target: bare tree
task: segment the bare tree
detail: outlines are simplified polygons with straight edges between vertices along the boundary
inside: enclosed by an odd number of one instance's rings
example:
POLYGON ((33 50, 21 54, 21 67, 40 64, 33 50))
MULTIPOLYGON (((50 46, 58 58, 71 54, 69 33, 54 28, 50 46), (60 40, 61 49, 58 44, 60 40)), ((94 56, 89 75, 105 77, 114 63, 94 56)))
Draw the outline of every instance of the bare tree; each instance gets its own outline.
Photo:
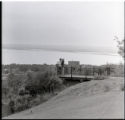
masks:
POLYGON ((119 51, 118 52, 124 59, 124 42, 125 40, 121 40, 123 41, 118 41, 118 45, 119 51))
POLYGON ((116 40, 118 44, 117 46, 119 50, 118 49, 118 53, 124 58, 124 43, 125 39, 124 39, 120 41, 116 35, 114 40, 116 40))

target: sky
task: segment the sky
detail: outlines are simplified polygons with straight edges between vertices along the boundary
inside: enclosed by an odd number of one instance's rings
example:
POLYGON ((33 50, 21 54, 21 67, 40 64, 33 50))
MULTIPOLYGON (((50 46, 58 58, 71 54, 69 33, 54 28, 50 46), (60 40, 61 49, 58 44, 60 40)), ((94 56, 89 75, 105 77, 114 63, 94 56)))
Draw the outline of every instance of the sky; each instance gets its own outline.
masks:
POLYGON ((119 63, 123 60, 117 53, 118 49, 117 47, 117 43, 114 39, 114 36, 117 36, 121 41, 124 37, 124 3, 115 1, 109 2, 104 1, 102 2, 97 1, 91 2, 59 2, 14 2, 3 2, 2 15, 2 63, 5 64, 15 63, 22 64, 41 64, 45 63, 50 64, 56 64, 60 57, 64 58, 67 63, 70 60, 75 60, 80 61, 81 64, 95 64, 97 65, 109 63, 119 63))

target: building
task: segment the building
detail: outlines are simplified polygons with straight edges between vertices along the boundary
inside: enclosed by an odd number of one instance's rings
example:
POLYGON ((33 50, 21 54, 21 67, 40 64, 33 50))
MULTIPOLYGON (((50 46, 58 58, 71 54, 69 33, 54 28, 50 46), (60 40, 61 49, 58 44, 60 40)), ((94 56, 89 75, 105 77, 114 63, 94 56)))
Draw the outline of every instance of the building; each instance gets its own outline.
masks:
POLYGON ((63 60, 65 59, 60 59, 60 62, 59 60, 56 65, 57 71, 57 75, 71 74, 72 71, 72 74, 80 74, 81 73, 81 69, 80 62, 78 61, 68 61, 68 64, 60 64, 62 63, 61 60, 63 60))
POLYGON ((76 67, 80 66, 80 62, 78 61, 68 61, 68 66, 76 67))
POLYGON ((80 62, 78 61, 68 61, 68 66, 67 64, 68 70, 68 74, 71 74, 72 71, 72 74, 79 74, 80 72, 80 62))

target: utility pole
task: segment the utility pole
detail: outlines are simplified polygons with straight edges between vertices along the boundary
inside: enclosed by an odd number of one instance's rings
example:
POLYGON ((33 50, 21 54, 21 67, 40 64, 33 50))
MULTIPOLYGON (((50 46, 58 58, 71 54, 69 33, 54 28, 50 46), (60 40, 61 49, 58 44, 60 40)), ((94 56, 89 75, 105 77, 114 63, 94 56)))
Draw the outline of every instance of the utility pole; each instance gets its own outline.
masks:
POLYGON ((93 77, 94 75, 95 69, 93 65, 93 77))
POLYGON ((71 66, 71 81, 72 79, 72 64, 71 66))
MULTIPOLYGON (((71 81, 72 79, 72 62, 71 64, 71 81)), ((72 61, 73 61, 73 60, 72 59, 72 61)))
POLYGON ((81 64, 80 67, 80 76, 81 74, 81 70, 82 72, 81 68, 81 64))

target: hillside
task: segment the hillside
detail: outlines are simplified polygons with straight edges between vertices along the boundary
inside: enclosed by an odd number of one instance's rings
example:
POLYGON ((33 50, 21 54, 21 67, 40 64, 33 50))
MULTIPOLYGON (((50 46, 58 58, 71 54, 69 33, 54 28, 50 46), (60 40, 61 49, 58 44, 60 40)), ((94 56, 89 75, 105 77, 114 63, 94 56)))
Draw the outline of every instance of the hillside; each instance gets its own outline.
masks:
POLYGON ((87 82, 84 82, 70 87, 66 89, 53 98, 46 102, 40 105, 28 110, 5 117, 6 119, 10 118, 8 119, 18 118, 23 119, 23 118, 27 119, 37 118, 37 119, 41 118, 49 119, 54 118, 52 119, 69 118, 124 118, 124 94, 123 89, 124 83, 124 79, 119 77, 115 78, 112 78, 114 77, 103 80, 95 80, 87 82))

